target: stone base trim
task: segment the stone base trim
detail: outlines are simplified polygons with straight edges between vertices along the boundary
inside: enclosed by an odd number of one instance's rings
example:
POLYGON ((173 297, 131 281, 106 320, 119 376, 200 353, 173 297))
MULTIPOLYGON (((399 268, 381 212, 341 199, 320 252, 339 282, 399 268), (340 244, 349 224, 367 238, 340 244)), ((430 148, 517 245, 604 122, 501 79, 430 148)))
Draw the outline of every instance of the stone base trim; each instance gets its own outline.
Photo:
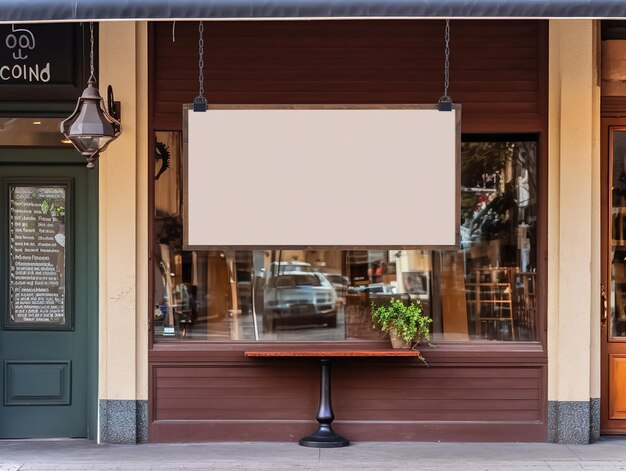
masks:
POLYGON ((601 419, 600 402, 600 398, 591 398, 590 401, 590 443, 596 443, 600 438, 600 427, 601 419))
POLYGON ((549 401, 547 410, 548 414, 548 441, 556 443, 583 444, 587 444, 592 443, 598 440, 600 435, 600 399, 593 398, 588 401, 549 401))
POLYGON ((146 400, 113 400, 99 399, 99 443, 133 444, 147 441, 147 417, 148 405, 146 400))
POLYGON ((136 400, 137 408, 137 443, 146 443, 148 440, 148 400, 136 400))

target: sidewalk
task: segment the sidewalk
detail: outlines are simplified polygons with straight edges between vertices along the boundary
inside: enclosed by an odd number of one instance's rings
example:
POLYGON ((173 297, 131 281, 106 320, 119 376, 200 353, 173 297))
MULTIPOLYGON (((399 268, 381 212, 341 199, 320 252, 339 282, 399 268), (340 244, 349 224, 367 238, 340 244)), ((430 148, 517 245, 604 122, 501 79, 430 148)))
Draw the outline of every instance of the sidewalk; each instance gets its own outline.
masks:
POLYGON ((383 442, 360 442, 341 449, 316 449, 300 447, 297 443, 249 443, 100 445, 84 440, 50 440, 0 441, 0 471, 51 470, 307 470, 421 470, 432 471, 519 470, 532 471, 555 470, 561 471, 580 470, 626 470, 626 439, 613 439, 607 438, 594 445, 447 443, 383 442))

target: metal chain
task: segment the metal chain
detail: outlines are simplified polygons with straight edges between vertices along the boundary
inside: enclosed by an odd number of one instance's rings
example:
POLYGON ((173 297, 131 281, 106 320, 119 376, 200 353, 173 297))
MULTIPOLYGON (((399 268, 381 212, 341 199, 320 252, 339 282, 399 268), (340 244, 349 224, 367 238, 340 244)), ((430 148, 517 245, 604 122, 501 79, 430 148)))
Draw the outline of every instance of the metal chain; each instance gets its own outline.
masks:
POLYGON ((204 42, 203 35, 204 29, 202 21, 200 21, 199 26, 199 93, 198 97, 204 98, 204 61, 203 57, 204 53, 204 42))
POLYGON ((449 80, 449 63, 450 49, 449 45, 450 39, 450 20, 446 18, 445 37, 445 52, 444 75, 444 96, 446 97, 448 96, 449 80))
POLYGON ((91 82, 91 79, 94 83, 96 82, 94 70, 94 44, 93 23, 91 22, 89 23, 90 31, 90 75, 89 79, 91 82))
POLYGON ((448 95, 449 83, 449 77, 450 39, 450 20, 446 18, 445 35, 444 64, 444 94, 439 99, 439 103, 452 103, 452 98, 448 95))
POLYGON ((204 95, 204 41, 203 37, 204 27, 201 20, 199 23, 199 40, 198 44, 199 56, 199 60, 198 64, 199 68, 199 94, 194 98, 193 103, 193 107, 194 111, 206 111, 207 107, 207 101, 204 95))

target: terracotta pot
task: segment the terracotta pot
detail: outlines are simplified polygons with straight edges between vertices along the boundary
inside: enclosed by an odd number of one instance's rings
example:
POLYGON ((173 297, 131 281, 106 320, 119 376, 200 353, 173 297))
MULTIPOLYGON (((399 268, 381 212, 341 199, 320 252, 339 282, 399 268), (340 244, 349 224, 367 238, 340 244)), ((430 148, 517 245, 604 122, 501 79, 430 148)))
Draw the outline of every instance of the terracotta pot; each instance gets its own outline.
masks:
POLYGON ((402 339, 398 336, 397 331, 394 329, 390 329, 389 332, 389 336, 391 341, 392 347, 398 349, 402 348, 407 349, 411 347, 411 342, 406 341, 402 339))

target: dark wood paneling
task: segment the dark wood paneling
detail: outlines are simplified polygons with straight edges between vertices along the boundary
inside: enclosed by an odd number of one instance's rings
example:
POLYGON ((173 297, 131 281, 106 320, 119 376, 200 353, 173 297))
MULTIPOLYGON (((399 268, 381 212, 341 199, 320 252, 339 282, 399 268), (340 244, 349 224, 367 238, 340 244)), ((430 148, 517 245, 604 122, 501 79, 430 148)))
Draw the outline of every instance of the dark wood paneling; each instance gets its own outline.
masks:
MULTIPOLYGON (((446 370, 447 378, 433 377, 426 371, 405 373, 394 367, 382 378, 379 371, 373 371, 371 376, 355 376, 353 372, 362 369, 360 365, 348 371, 341 369, 334 375, 335 389, 335 400, 344 417, 359 421, 364 410, 369 414, 387 410, 406 409, 404 419, 408 419, 412 412, 425 413, 430 411, 441 418, 451 411, 466 411, 485 410, 488 401, 488 410, 539 410, 539 394, 540 378, 537 370, 516 371, 515 375, 502 376, 502 368, 497 368, 498 378, 487 376, 484 368, 473 369, 474 378, 462 378, 454 377, 458 371, 446 370), (532 399, 523 400, 516 394, 508 395, 510 388, 531 392, 532 399), (358 417, 351 417, 354 411, 359 411, 358 417)), ((175 378, 157 378, 156 402, 157 420, 161 418, 161 413, 167 411, 177 414, 176 420, 192 419, 186 411, 210 411, 210 418, 219 419, 221 414, 233 409, 251 418, 255 415, 254 410, 275 412, 279 408, 290 409, 316 399, 316 394, 304 394, 303 391, 315 391, 312 381, 316 375, 302 375, 301 369, 296 367, 282 375, 276 375, 271 367, 246 369, 233 372, 239 376, 222 376, 218 369, 207 367, 187 377, 175 378), (276 388, 280 384, 292 384, 289 388, 276 388), (245 410, 250 403, 255 405, 255 409, 245 410)), ((157 368, 157 375, 168 367, 157 368)))
MULTIPOLYGON (((487 364, 472 366, 425 366, 417 360, 399 360, 335 359, 332 364, 333 398, 337 429, 354 439, 385 439, 390 440, 431 439, 424 430, 439 430, 436 440, 452 440, 469 439, 469 423, 485 432, 480 440, 545 440, 544 410, 545 364, 535 358, 533 365, 487 364)), ((313 428, 319 393, 319 374, 317 361, 310 359, 271 359, 246 361, 235 352, 231 352, 231 364, 190 364, 184 361, 155 364, 150 368, 153 379, 151 441, 167 441, 183 439, 178 435, 181 424, 193 424, 193 433, 187 430, 185 440, 294 440, 313 428), (241 429, 241 422, 249 424, 252 429, 241 429)))
MULTIPOLYGON (((333 424, 334 430, 352 441, 427 441, 431 442, 446 441, 489 442, 499 441, 528 442, 545 441, 545 425, 541 423, 517 423, 513 424, 493 422, 419 422, 385 423, 364 421, 357 423, 348 423, 336 420, 333 424)), ((281 441, 296 442, 302 437, 316 430, 316 422, 288 421, 275 420, 268 424, 264 421, 254 422, 231 422, 181 421, 158 422, 151 424, 150 435, 150 442, 233 441, 281 441), (272 435, 268 436, 267 429, 271 427, 272 435)))
MULTIPOLYGON (((253 104, 434 103, 443 92, 443 21, 397 21, 231 22, 205 23, 205 95, 210 103, 253 104)), ((456 21, 452 21, 450 93, 454 101, 463 105, 463 128, 471 132, 539 132, 542 128, 542 52, 544 23, 537 21, 456 21), (525 128, 517 131, 519 123, 525 128)), ((154 24, 154 127, 161 130, 180 130, 182 125, 182 104, 191 102, 198 93, 198 32, 196 23, 176 22, 174 43, 170 21, 154 24)))
POLYGON ((601 115, 604 117, 622 117, 626 116, 626 97, 622 96, 601 96, 601 115))
MULTIPOLYGON (((546 396, 547 364, 545 352, 539 344, 498 344, 489 352, 484 344, 466 345, 463 352, 456 346, 443 344, 433 349, 424 348, 429 367, 415 358, 334 359, 332 368, 333 398, 337 430, 354 440, 413 440, 546 441, 546 396)), ((313 430, 319 395, 319 362, 312 358, 246 358, 243 353, 255 344, 243 342, 229 344, 175 343, 155 345, 149 353, 150 371, 150 442, 224 440, 248 440, 293 441, 313 430)), ((298 344, 280 344, 283 349, 296 348, 298 344)), ((364 348, 365 343, 355 342, 353 349, 364 348)), ((370 347, 380 346, 371 342, 370 347)))

